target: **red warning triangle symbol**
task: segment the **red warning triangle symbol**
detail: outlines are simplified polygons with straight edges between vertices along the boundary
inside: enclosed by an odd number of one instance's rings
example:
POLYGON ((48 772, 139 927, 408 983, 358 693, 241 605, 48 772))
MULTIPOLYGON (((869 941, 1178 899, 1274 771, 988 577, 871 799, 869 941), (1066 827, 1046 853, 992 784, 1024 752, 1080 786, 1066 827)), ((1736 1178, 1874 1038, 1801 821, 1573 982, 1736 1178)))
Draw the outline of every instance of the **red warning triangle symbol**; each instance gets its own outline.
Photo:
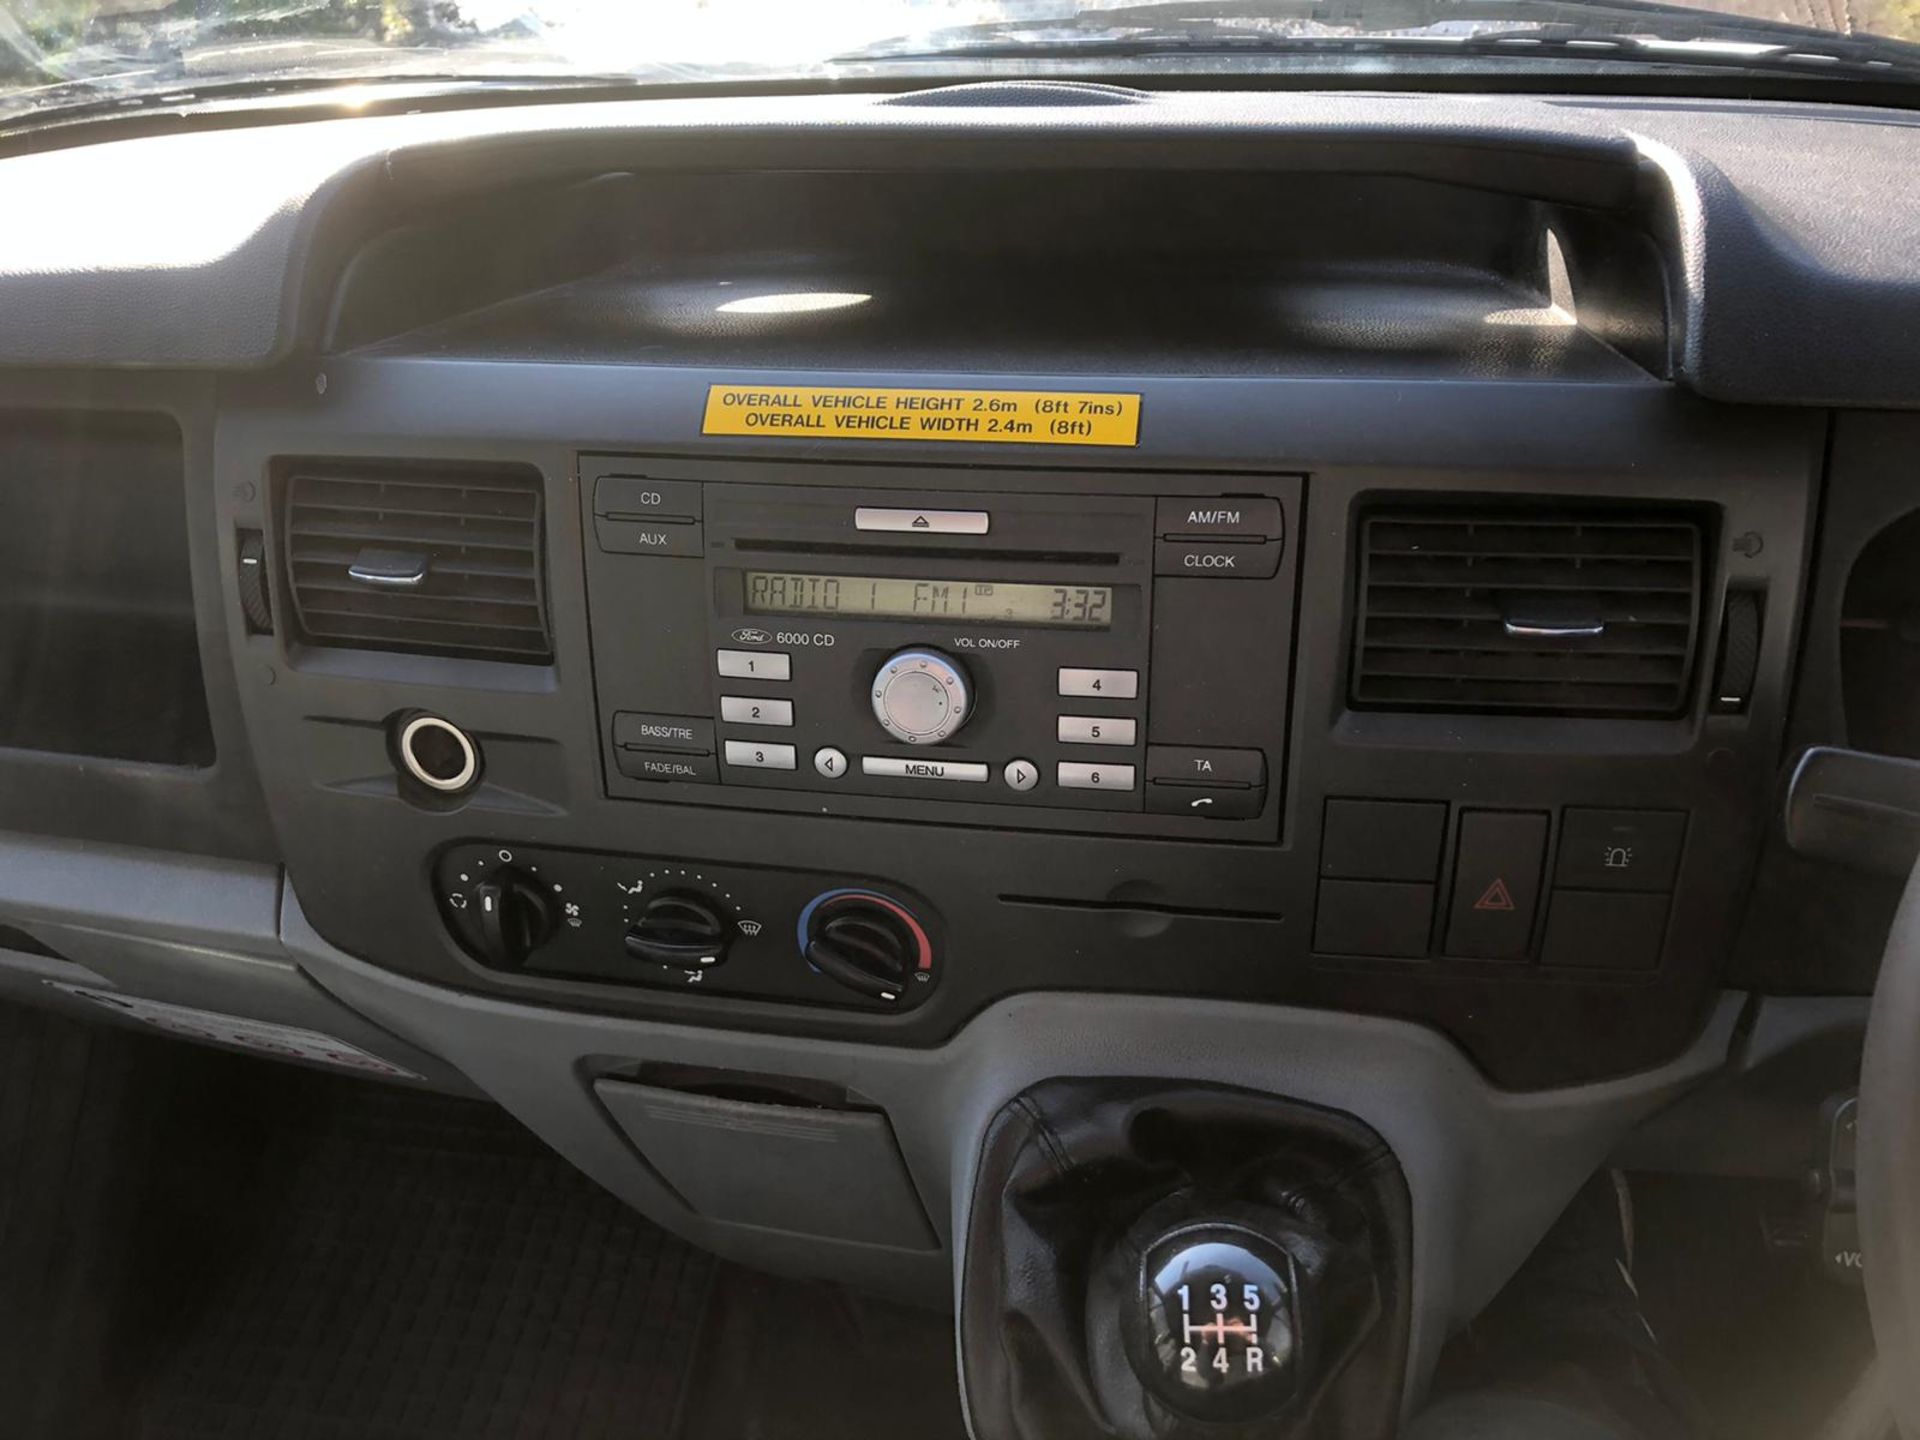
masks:
POLYGON ((1503 878, 1496 878, 1472 907, 1477 911, 1512 911, 1516 908, 1503 878))

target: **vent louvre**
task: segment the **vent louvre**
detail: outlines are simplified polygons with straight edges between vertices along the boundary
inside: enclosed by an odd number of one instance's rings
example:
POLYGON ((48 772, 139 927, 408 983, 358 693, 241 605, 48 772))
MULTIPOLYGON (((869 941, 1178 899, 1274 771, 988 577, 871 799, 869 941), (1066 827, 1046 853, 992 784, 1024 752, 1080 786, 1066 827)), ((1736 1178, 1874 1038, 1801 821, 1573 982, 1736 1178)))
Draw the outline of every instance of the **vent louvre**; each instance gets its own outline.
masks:
POLYGON ((544 665, 552 660, 543 575, 542 500, 537 478, 477 470, 433 471, 395 468, 295 472, 285 482, 284 559, 297 618, 303 634, 313 643, 544 665), (417 583, 378 584, 351 577, 349 570, 371 551, 423 558, 426 572, 417 583))
POLYGON ((1702 528, 1696 516, 1674 511, 1581 510, 1541 505, 1539 509, 1381 510, 1362 517, 1360 588, 1350 701, 1361 709, 1620 717, 1665 717, 1680 714, 1688 701, 1697 646, 1702 576, 1702 528))

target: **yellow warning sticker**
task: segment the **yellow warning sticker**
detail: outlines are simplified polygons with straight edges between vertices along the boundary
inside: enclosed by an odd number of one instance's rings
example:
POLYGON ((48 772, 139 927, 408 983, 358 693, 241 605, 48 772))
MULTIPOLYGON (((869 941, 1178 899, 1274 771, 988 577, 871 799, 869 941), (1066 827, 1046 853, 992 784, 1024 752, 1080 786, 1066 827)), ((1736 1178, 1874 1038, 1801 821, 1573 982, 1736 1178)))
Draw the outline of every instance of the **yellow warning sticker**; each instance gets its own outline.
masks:
POLYGON ((827 439, 954 441, 1050 445, 1137 446, 1142 397, 1121 393, 811 386, 757 383, 709 386, 702 434, 827 439))

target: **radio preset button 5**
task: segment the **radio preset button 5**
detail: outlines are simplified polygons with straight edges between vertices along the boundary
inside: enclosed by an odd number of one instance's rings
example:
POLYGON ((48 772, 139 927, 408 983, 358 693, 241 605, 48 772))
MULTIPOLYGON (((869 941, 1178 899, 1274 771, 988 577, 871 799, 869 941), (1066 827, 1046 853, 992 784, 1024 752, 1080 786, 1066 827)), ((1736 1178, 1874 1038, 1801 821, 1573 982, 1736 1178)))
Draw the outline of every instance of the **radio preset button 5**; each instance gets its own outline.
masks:
POLYGON ((1058 670, 1058 694, 1063 697, 1121 699, 1137 699, 1138 687, 1138 672, 1133 670, 1076 668, 1063 668, 1058 670))
POLYGON ((867 756, 862 759, 863 775, 878 778, 895 778, 984 783, 989 779, 989 768, 985 763, 910 759, 891 757, 867 756))
POLYGON ((1137 723, 1134 719, 1121 717, 1077 716, 1061 715, 1057 721, 1057 740, 1062 743, 1131 747, 1136 741, 1137 723))
POLYGON ((724 758, 729 765, 738 767, 790 771, 797 767, 797 754, 795 746, 788 744, 764 743, 755 741, 727 740, 724 744, 724 758))
POLYGON ((972 704, 966 675, 957 662, 932 650, 908 650, 896 653, 879 668, 871 690, 874 715, 884 729, 896 739, 909 744, 931 744, 946 740, 966 721, 972 704))
POLYGON ((721 649, 717 653, 718 674, 723 678, 774 681, 787 681, 791 679, 791 656, 786 653, 721 649))
POLYGON ((855 513, 856 529, 861 531, 977 535, 989 533, 990 517, 987 511, 917 510, 908 508, 858 507, 855 513))
POLYGON ((735 696, 721 696, 720 701, 722 722, 737 724, 790 727, 794 724, 794 705, 790 700, 735 696))
POLYGON ((1135 787, 1135 769, 1132 765, 1079 762, 1060 762, 1057 772, 1057 783, 1065 789, 1098 789, 1129 791, 1135 787))

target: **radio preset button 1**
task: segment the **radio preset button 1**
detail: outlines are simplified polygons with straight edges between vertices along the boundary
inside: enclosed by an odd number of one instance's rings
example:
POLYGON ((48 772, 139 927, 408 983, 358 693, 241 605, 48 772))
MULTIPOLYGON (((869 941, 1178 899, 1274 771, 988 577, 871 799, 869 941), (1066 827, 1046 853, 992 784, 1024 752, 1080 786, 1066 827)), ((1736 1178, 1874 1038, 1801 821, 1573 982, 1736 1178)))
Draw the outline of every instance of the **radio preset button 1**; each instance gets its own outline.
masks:
POLYGON ((788 727, 794 725, 794 705, 790 700, 737 696, 721 696, 720 701, 722 722, 737 724, 788 727))
POLYGON ((727 740, 724 744, 724 758, 728 764, 736 767, 791 771, 797 768, 797 752, 795 746, 788 744, 764 743, 755 741, 727 740))
POLYGON ((1091 762, 1060 762, 1057 771, 1057 783, 1065 789, 1107 789, 1121 791, 1132 791, 1135 781, 1135 769, 1132 765, 1091 762))
POLYGON ((1015 759, 1008 761, 1003 770, 1003 779, 1008 787, 1017 792, 1027 792, 1032 790, 1038 785, 1040 773, 1038 766, 1026 759, 1015 759))
POLYGON ((719 675, 724 678, 775 681, 787 681, 791 679, 791 656, 786 653, 722 649, 717 652, 717 666, 719 675))
POLYGON ((813 758, 814 767, 819 775, 830 780, 837 780, 843 778, 847 770, 847 756, 837 748, 829 746, 817 749, 813 758))
POLYGON ((984 783, 989 779, 989 767, 984 763, 910 759, 891 757, 867 756, 862 759, 862 774, 877 778, 897 778, 984 783))
POLYGON ((1058 694, 1063 697, 1121 699, 1137 699, 1138 687, 1138 672, 1134 670, 1113 669, 1063 668, 1058 670, 1058 694))
POLYGON ((855 514, 856 529, 861 531, 923 533, 950 535, 983 535, 989 533, 990 517, 987 511, 927 510, 880 507, 857 507, 855 514))
POLYGON ((1137 723, 1134 719, 1122 717, 1074 716, 1062 715, 1057 719, 1057 740, 1062 743, 1131 747, 1136 741, 1137 723))
POLYGON ((947 739, 961 727, 970 712, 971 700, 965 673, 957 662, 931 650, 905 650, 887 659, 876 675, 871 692, 874 715, 889 735, 907 744, 933 744, 947 739))

